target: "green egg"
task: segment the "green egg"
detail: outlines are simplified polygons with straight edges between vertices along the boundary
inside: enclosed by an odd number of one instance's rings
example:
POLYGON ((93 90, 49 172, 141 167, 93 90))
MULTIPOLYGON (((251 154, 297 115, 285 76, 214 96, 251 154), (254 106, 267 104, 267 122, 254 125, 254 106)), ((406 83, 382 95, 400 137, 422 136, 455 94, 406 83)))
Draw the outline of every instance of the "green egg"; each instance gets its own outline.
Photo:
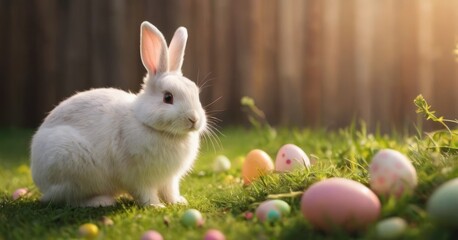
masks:
POLYGON ((189 209, 185 211, 186 212, 182 215, 181 220, 182 224, 188 227, 194 227, 201 226, 203 223, 203 218, 201 214, 198 210, 194 209, 189 209))
POLYGON ((458 177, 443 184, 437 189, 434 192, 429 199, 427 203, 427 211, 430 217, 437 223, 446 227, 458 228, 458 177))
POLYGON ((392 217, 383 220, 377 223, 376 228, 376 230, 377 238, 382 239, 397 239, 401 237, 405 231, 407 227, 407 224, 404 219, 397 217, 392 217))

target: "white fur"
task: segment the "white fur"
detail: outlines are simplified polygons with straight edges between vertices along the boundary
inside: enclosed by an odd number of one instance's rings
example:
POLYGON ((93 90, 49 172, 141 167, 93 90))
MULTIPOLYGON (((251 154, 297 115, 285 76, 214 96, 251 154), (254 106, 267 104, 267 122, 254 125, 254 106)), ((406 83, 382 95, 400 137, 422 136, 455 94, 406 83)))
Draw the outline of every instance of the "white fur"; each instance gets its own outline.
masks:
POLYGON ((172 42, 173 57, 169 58, 169 52, 162 35, 151 23, 143 22, 141 28, 141 52, 142 62, 148 71, 142 91, 136 95, 115 89, 95 89, 79 93, 60 103, 47 117, 33 137, 31 149, 31 166, 33 180, 43 194, 42 201, 80 206, 106 206, 115 204, 114 200, 119 194, 128 193, 140 204, 162 206, 161 201, 165 203, 187 203, 180 194, 179 187, 180 180, 191 168, 198 153, 200 135, 206 127, 207 122, 205 113, 199 100, 199 91, 197 85, 181 75, 181 68, 187 37, 186 29, 180 27, 172 42), (169 105, 162 100, 165 91, 173 93, 174 103, 169 105))

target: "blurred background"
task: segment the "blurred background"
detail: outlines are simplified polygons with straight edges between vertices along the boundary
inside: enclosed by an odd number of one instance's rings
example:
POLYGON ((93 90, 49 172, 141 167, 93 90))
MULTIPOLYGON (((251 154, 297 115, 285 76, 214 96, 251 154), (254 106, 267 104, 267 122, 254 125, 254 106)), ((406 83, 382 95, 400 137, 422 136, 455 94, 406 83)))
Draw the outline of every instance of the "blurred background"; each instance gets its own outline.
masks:
POLYGON ((269 122, 275 125, 310 127, 339 128, 362 118, 372 130, 379 125, 383 130, 412 128, 417 119, 413 99, 421 93, 439 114, 451 118, 458 118, 458 65, 454 52, 458 39, 458 0, 231 0, 0 0, 0 127, 37 127, 49 111, 61 101, 78 91, 101 87, 113 87, 138 92, 145 72, 139 57, 139 30, 141 22, 147 20, 157 26, 169 42, 177 26, 188 27, 189 37, 183 70, 185 76, 201 84, 208 82, 200 98, 204 106, 219 98, 208 111, 222 110, 215 116, 223 120, 222 126, 248 122, 241 108, 240 101, 242 96, 251 96, 265 113, 269 122))

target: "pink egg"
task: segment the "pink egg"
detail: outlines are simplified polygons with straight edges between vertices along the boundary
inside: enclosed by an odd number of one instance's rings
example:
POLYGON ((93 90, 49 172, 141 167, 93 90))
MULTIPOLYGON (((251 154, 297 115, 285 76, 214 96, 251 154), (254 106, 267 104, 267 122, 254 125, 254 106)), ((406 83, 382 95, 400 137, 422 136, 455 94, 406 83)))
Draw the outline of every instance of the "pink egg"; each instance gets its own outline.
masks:
POLYGON ((253 213, 251 212, 245 212, 244 216, 246 220, 251 220, 253 217, 253 213))
POLYGON ((346 230, 350 232, 365 229, 367 226, 376 221, 380 214, 381 205, 379 200, 375 194, 368 188, 362 184, 352 180, 341 178, 331 178, 315 183, 306 190, 301 199, 301 210, 306 219, 315 227, 322 230, 329 231, 337 228, 346 230))
POLYGON ((275 166, 276 171, 282 172, 286 172, 291 171, 297 169, 301 169, 310 167, 310 160, 302 149, 297 146, 293 144, 287 144, 282 146, 278 152, 276 157, 275 166))
POLYGON ((15 190, 12 195, 13 200, 16 200, 24 196, 28 193, 28 189, 26 188, 20 188, 16 190, 15 190))
POLYGON ((142 235, 141 240, 163 240, 163 239, 162 235, 158 232, 153 230, 148 230, 150 231, 147 231, 142 235))
POLYGON ((204 240, 225 240, 225 235, 220 231, 215 229, 211 229, 207 231, 205 235, 204 240))
POLYGON ((370 185, 372 190, 380 196, 393 195, 399 197, 405 193, 412 193, 417 184, 417 175, 415 169, 408 158, 398 151, 390 149, 382 149, 373 158, 369 167, 370 185))

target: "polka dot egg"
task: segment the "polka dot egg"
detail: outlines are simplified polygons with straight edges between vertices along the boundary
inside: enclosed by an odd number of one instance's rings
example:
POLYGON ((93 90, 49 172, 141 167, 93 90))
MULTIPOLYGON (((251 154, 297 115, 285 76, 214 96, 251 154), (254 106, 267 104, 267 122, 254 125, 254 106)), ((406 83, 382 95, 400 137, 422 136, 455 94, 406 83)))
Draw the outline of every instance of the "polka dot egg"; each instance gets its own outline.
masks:
POLYGON ((293 144, 287 144, 282 146, 278 152, 276 157, 275 166, 275 170, 281 172, 287 172, 292 171, 296 169, 302 169, 310 167, 310 160, 302 149, 297 146, 293 144))
POLYGON ((377 194, 381 196, 392 195, 399 197, 406 193, 411 193, 417 184, 417 176, 416 171, 409 159, 404 155, 396 150, 388 149, 384 149, 377 152, 373 158, 369 167, 370 185, 371 189, 377 194))

